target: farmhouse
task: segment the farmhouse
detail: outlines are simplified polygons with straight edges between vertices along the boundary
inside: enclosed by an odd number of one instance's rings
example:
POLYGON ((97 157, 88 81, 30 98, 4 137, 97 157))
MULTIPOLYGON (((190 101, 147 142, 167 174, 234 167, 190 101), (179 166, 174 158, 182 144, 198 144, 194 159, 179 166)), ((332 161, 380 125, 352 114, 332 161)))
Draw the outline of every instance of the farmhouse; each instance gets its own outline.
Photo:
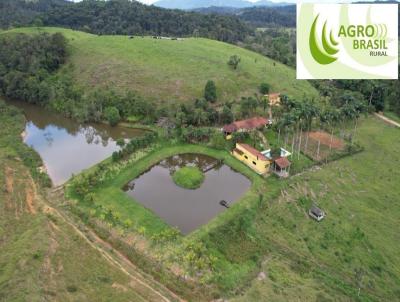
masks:
POLYGON ((281 101, 280 94, 281 93, 271 93, 264 96, 268 98, 270 107, 275 106, 279 106, 281 101))
POLYGON ((237 143, 235 148, 232 150, 232 155, 244 163, 259 174, 266 174, 269 170, 270 164, 270 160, 260 152, 247 144, 237 143))
POLYGON ((244 132, 252 130, 259 129, 268 125, 268 119, 267 119, 263 117, 255 117, 248 119, 244 120, 236 121, 223 127, 223 130, 226 136, 228 136, 235 132, 244 132))

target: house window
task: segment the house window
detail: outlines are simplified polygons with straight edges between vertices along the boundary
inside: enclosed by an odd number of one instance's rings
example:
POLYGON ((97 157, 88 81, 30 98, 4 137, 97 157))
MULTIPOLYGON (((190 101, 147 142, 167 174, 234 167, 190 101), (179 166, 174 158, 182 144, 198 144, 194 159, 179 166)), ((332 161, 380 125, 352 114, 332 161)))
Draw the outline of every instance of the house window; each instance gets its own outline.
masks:
POLYGON ((251 162, 255 165, 257 165, 257 163, 255 161, 251 162))

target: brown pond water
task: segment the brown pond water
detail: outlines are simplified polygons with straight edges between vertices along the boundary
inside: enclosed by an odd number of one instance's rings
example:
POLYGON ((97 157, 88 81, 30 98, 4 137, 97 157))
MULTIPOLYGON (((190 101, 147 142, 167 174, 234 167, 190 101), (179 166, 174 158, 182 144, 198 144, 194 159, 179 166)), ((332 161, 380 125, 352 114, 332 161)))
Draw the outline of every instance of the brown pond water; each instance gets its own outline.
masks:
POLYGON ((7 101, 7 103, 16 106, 24 111, 27 120, 25 131, 24 142, 35 150, 41 157, 49 175, 52 180, 54 185, 60 185, 69 179, 73 174, 77 174, 83 170, 92 166, 110 156, 115 151, 120 149, 115 142, 120 138, 127 139, 144 134, 143 130, 119 127, 113 127, 103 124, 83 124, 48 111, 40 107, 26 103, 17 101, 7 101))
POLYGON ((165 221, 172 226, 176 226, 183 234, 187 234, 205 224, 219 213, 228 209, 220 204, 220 200, 224 200, 229 204, 235 203, 249 188, 251 184, 249 179, 213 158, 198 154, 184 154, 170 157, 162 161, 126 185, 124 189, 128 194, 141 204, 155 213, 165 221), (176 185, 173 181, 171 176, 176 169, 185 166, 196 166, 205 172, 205 180, 201 187, 195 190, 184 189, 176 185))

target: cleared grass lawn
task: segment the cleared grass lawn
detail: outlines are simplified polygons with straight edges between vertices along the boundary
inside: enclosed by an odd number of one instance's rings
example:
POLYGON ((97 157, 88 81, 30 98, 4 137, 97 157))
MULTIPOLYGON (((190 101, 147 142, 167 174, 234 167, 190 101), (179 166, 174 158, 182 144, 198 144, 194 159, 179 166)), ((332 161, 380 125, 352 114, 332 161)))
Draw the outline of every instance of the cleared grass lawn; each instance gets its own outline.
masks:
POLYGON ((251 96, 258 91, 259 83, 266 82, 270 84, 272 90, 301 98, 305 96, 312 97, 317 97, 317 91, 305 80, 296 80, 295 70, 261 55, 230 44, 202 38, 188 38, 181 41, 152 39, 151 37, 137 37, 130 39, 126 36, 100 36, 59 28, 19 28, 6 32, 23 32, 27 33, 48 32, 61 32, 67 37, 70 43, 70 51, 71 55, 69 61, 74 67, 74 76, 77 82, 88 87, 99 86, 123 90, 128 89, 135 91, 141 96, 163 102, 169 102, 175 100, 192 102, 197 98, 203 97, 204 86, 208 80, 214 80, 217 87, 218 101, 238 100, 241 96, 251 96), (233 70, 227 63, 230 56, 235 54, 241 57, 241 61, 237 70, 233 70))
MULTIPOLYGON (((263 240, 252 253, 241 254, 241 262, 247 261, 256 255, 262 255, 259 270, 265 272, 267 279, 260 281, 255 278, 250 287, 237 301, 260 301, 264 300, 279 301, 394 301, 400 296, 400 252, 400 238, 398 230, 400 215, 400 135, 400 130, 389 126, 375 118, 368 118, 362 122, 357 133, 357 137, 366 150, 362 152, 323 166, 320 171, 304 173, 301 177, 292 178, 279 198, 270 201, 269 207, 254 220, 254 226, 257 231, 257 237, 263 240), (327 212, 326 219, 319 223, 307 218, 308 205, 313 200, 327 212)), ((232 253, 236 245, 223 245, 226 256, 232 253)))

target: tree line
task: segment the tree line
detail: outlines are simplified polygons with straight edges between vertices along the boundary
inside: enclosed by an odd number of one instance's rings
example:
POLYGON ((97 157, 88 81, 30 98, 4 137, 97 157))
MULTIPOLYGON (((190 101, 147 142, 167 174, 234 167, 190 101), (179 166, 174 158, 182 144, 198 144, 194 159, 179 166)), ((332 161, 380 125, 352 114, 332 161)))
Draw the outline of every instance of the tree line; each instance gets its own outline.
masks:
POLYGON ((40 26, 59 26, 88 32, 96 34, 141 35, 192 36, 205 37, 231 43, 242 40, 252 31, 244 22, 233 16, 225 16, 213 14, 207 15, 198 13, 164 9, 153 6, 147 6, 136 1, 124 0, 111 0, 107 1, 93 0, 87 0, 76 3, 63 0, 40 0, 33 2, 28 2, 21 0, 3 0, 0 11, 5 18, 1 18, 0 25, 4 28, 15 26, 33 25, 40 26))
POLYGON ((362 99, 366 101, 368 105, 373 107, 374 111, 381 111, 388 110, 393 112, 400 116, 400 85, 398 80, 335 80, 331 81, 321 80, 317 81, 315 80, 310 82, 320 91, 321 96, 331 99, 335 105, 340 106, 347 102, 349 98, 362 99))

